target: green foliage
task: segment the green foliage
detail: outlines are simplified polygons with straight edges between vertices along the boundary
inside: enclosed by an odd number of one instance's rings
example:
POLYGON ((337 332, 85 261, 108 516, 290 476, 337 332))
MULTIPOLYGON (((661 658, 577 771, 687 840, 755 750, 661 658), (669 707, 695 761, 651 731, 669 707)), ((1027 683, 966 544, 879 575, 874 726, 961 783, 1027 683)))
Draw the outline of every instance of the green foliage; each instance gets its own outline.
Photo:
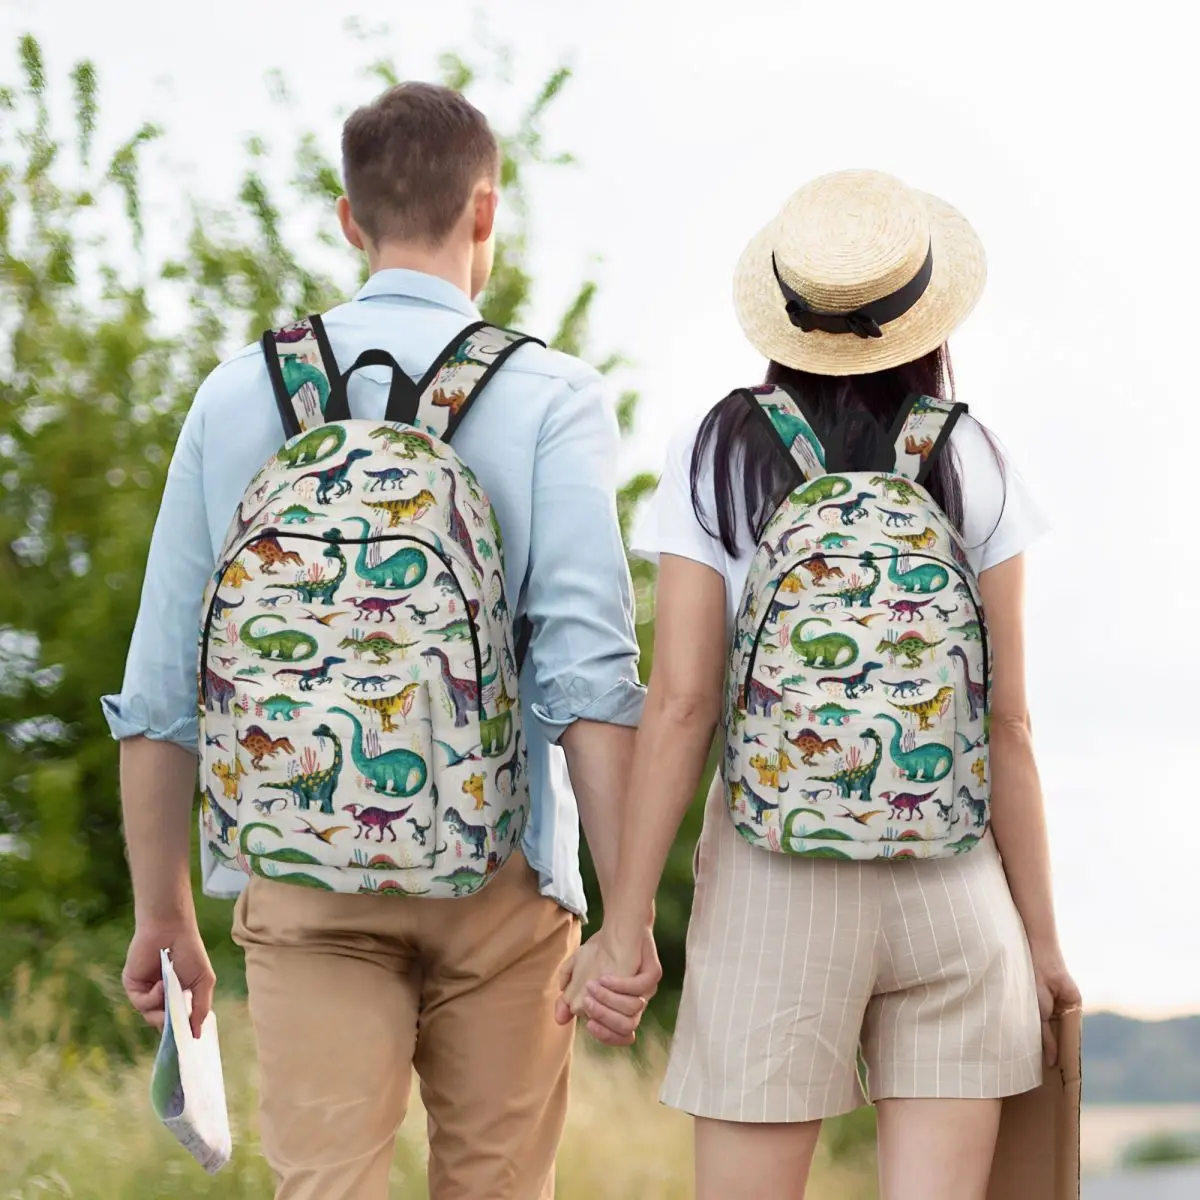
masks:
MULTIPOLYGON (((18 962, 57 972, 80 999, 64 1037, 102 1036, 124 1054, 132 1036, 109 995, 128 929, 130 896, 120 829, 115 753, 97 698, 119 686, 157 501, 180 421, 200 380, 232 349, 271 327, 339 302, 361 279, 362 264, 328 232, 330 203, 340 192, 339 174, 310 133, 282 151, 262 135, 246 141, 242 180, 233 198, 180 199, 180 212, 161 217, 144 211, 142 177, 158 168, 152 153, 162 130, 148 123, 116 142, 105 135, 96 70, 84 61, 69 74, 74 120, 66 131, 55 129, 41 47, 27 36, 18 43, 19 82, 0 93, 0 442, 0 837, 17 852, 0 854, 0 970, 10 990, 18 962), (153 262, 145 252, 147 222, 161 222, 152 241, 167 251, 153 262), (292 166, 282 187, 267 169, 283 160, 292 166)), ((543 119, 571 76, 564 68, 551 73, 501 138, 506 202, 494 276, 481 308, 489 321, 520 326, 531 302, 529 172, 572 160, 547 147, 543 119)), ((228 942, 228 904, 201 901, 201 921, 226 984, 240 976, 240 957, 228 942)), ((587 324, 597 287, 585 279, 560 321, 554 344, 573 353, 587 353, 587 324)), ((481 63, 446 54, 439 65, 448 81, 467 87, 507 75, 508 52, 493 48, 481 63)), ((663 904, 679 964, 690 885, 690 852, 684 849, 684 868, 666 888, 680 893, 663 904)), ((635 563, 645 662, 652 646, 649 610, 653 571, 635 563)), ((622 523, 654 481, 642 474, 620 496, 622 523)), ((375 62, 368 74, 388 84, 401 77, 394 63, 375 62)), ((632 428, 637 396, 627 393, 620 404, 622 429, 632 428)), ((273 72, 266 83, 275 101, 287 103, 287 81, 273 72)), ((612 355, 600 367, 613 372, 623 363, 612 355)))
POLYGON ((1130 1168, 1139 1169, 1187 1163, 1200 1162, 1200 1136, 1171 1133, 1161 1133, 1141 1139, 1126 1150, 1122 1156, 1123 1165, 1130 1168))

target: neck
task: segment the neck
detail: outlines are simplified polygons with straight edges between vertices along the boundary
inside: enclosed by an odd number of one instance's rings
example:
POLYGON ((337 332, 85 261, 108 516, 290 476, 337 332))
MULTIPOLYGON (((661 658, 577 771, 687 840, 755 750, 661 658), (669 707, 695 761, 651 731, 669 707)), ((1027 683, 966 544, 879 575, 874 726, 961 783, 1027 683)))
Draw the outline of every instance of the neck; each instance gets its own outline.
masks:
POLYGON ((448 243, 433 249, 417 245, 391 242, 382 244, 368 253, 368 266, 370 275, 386 269, 406 269, 446 280, 471 299, 472 247, 448 243))

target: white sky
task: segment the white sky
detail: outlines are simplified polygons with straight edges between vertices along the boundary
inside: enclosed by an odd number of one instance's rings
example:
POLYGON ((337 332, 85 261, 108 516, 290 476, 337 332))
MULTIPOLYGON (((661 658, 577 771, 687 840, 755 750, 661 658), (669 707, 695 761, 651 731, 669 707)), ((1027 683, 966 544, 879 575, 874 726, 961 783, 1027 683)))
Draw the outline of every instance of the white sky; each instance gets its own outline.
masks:
MULTIPOLYGON (((635 362, 625 381, 645 397, 629 467, 658 466, 664 439, 683 418, 760 375, 761 365, 738 331, 729 300, 731 271, 742 246, 798 184, 825 170, 864 165, 889 170, 961 207, 989 246, 991 276, 984 302, 954 343, 961 397, 1000 436, 1056 527, 1032 554, 1029 651, 1033 709, 1050 821, 1063 943, 1088 1003, 1150 1015, 1200 1009, 1200 802, 1194 710, 1200 666, 1193 587, 1200 579, 1183 527, 1199 505, 1192 472, 1200 434, 1195 367, 1200 251, 1195 214, 1195 64, 1173 6, 1161 0, 1121 6, 1119 18, 1098 4, 1013 0, 1002 8, 941 0, 855 0, 854 4, 742 0, 734 7, 658 0, 609 0, 604 6, 507 0, 489 27, 515 48, 514 93, 481 99, 498 120, 563 58, 577 74, 549 122, 552 146, 578 152, 583 165, 536 180, 538 305, 530 331, 547 333, 575 282, 589 270, 603 283, 593 329, 598 350, 619 349, 635 362)), ((91 55, 101 69, 103 126, 114 137, 147 117, 167 124, 171 180, 214 198, 228 195, 239 173, 244 135, 315 128, 332 155, 342 113, 377 90, 360 72, 371 59, 392 55, 407 75, 431 75, 437 50, 470 47, 478 6, 457 0, 389 4, 389 30, 364 44, 344 36, 341 22, 366 6, 321 0, 208 0, 199 8, 150 0, 0 0, 0 77, 10 78, 15 35, 29 29, 41 36, 58 80, 78 56, 91 55), (262 75, 282 68, 295 98, 287 111, 269 103, 262 75)))

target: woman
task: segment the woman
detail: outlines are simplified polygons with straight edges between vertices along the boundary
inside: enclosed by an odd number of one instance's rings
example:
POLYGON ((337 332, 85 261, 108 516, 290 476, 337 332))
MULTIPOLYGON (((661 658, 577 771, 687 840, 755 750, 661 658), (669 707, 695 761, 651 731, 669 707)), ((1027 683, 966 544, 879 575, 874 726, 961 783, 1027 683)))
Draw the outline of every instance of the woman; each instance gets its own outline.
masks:
POLYGON ((695 861, 696 885, 683 994, 662 1100, 695 1115, 697 1196, 707 1198, 802 1197, 821 1122, 863 1102, 856 1062, 861 1048, 868 1098, 877 1105, 883 1200, 984 1200, 1002 1097, 1034 1088, 1056 1052, 1048 1017, 1079 998, 1058 948, 1043 811, 1026 703, 1022 601, 1025 548, 1043 529, 1036 509, 984 430, 943 400, 953 388, 947 338, 973 308, 984 285, 984 257, 976 235, 957 211, 880 173, 844 171, 803 187, 747 249, 737 269, 734 300, 746 336, 770 361, 764 395, 734 393, 675 441, 639 549, 660 561, 654 669, 632 769, 615 905, 569 968, 564 1000, 578 1016, 600 1002, 624 1007, 634 1028, 642 1002, 626 994, 640 962, 641 935, 666 857, 701 775, 717 723, 725 725, 723 766, 710 791, 695 861), (970 753, 942 790, 956 736, 970 753), (959 660, 923 656, 960 637, 959 660), (942 560, 916 551, 941 539, 951 553, 942 560), (801 656, 789 667, 754 659, 767 654, 801 656), (780 534, 772 515, 788 508, 795 524, 780 534), (950 720, 944 748, 925 731, 950 720), (811 690, 788 712, 789 685, 811 690), (906 789, 875 775, 881 760, 906 789), (821 505, 795 491, 808 478, 821 505), (879 527, 867 549, 857 530, 879 527), (794 603, 808 619, 785 624, 794 603), (784 740, 769 745, 771 720, 784 740), (776 591, 754 594, 770 578, 776 591))

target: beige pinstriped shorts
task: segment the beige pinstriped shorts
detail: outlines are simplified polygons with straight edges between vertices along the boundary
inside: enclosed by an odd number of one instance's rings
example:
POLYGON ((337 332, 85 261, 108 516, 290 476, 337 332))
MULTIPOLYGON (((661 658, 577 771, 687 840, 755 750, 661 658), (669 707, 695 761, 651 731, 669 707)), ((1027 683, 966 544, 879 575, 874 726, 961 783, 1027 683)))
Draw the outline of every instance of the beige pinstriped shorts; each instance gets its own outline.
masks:
POLYGON ((1028 945, 991 834, 968 854, 930 861, 853 863, 792 858, 751 847, 740 838, 726 813, 719 779, 709 794, 697 857, 697 883, 687 943, 687 968, 678 1020, 661 1101, 697 1116, 741 1122, 796 1122, 831 1117, 852 1110, 865 1101, 857 1066, 860 1049, 867 1071, 866 1095, 873 1101, 888 1098, 999 1098, 1036 1088, 1042 1079, 1040 1024, 1028 945))

